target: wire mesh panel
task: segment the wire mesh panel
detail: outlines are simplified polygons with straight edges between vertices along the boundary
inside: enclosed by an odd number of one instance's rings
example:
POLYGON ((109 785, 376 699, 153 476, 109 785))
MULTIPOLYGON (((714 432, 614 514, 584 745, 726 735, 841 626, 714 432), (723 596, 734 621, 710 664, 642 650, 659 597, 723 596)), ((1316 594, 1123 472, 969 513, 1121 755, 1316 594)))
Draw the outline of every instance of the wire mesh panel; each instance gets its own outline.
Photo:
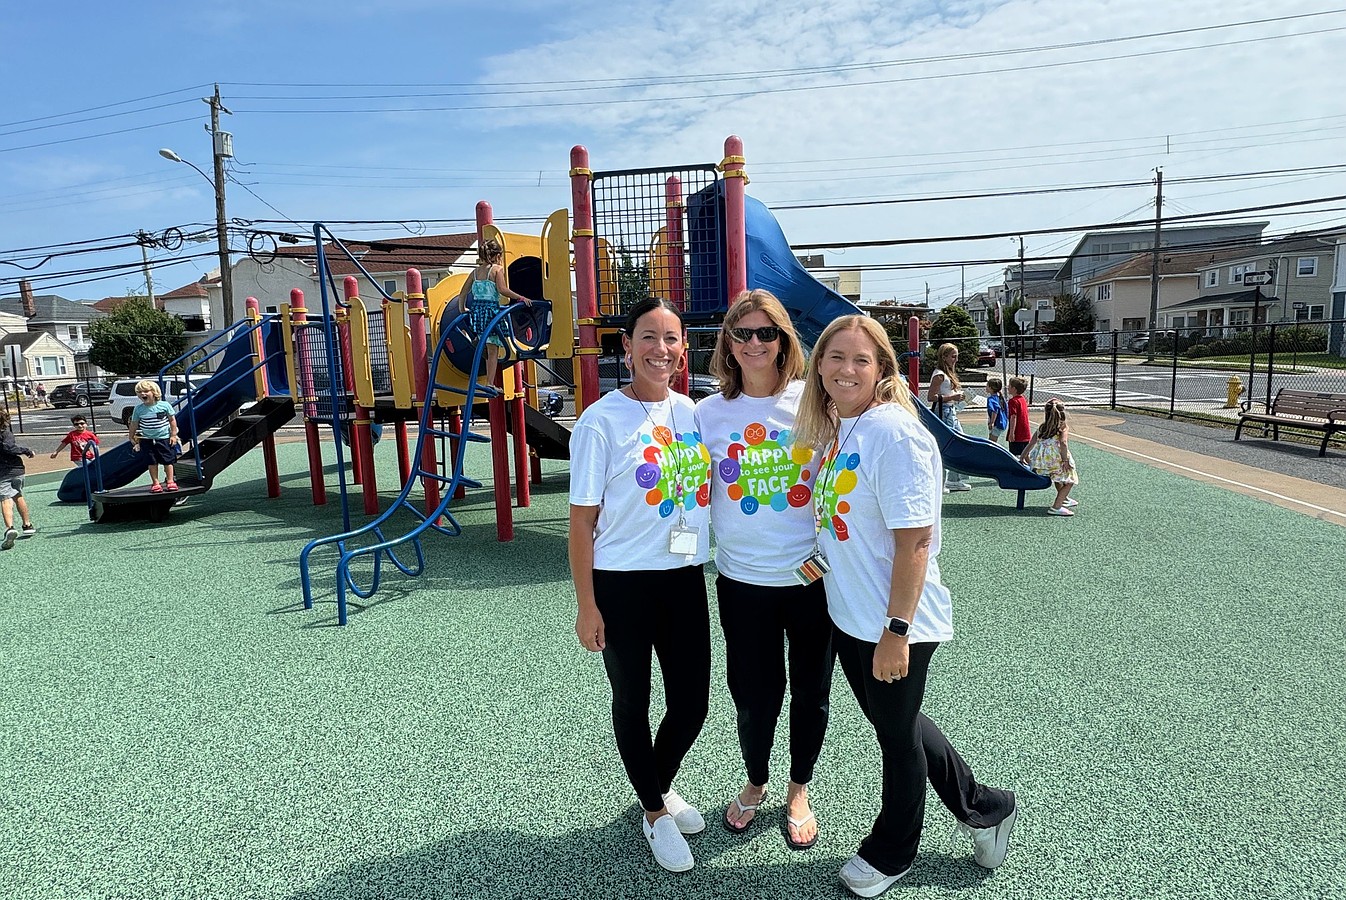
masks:
POLYGON ((375 306, 368 315, 368 350, 373 389, 376 395, 392 393, 389 356, 386 335, 386 322, 382 310, 375 306))
POLYGON ((327 344, 328 330, 321 319, 311 319, 295 330, 295 337, 298 348, 297 369, 301 383, 301 391, 311 385, 313 401, 305 404, 305 414, 311 418, 330 418, 332 414, 331 390, 335 383, 340 399, 340 414, 344 417, 353 413, 352 399, 345 393, 344 386, 345 381, 339 345, 333 348, 336 367, 335 373, 330 371, 327 344), (309 372, 307 385, 304 374, 309 372))
POLYGON ((668 169, 628 170, 594 173, 592 186, 596 250, 596 275, 599 315, 619 319, 637 302, 651 296, 667 296, 687 313, 709 315, 724 308, 723 237, 723 204, 719 189, 719 173, 712 164, 668 169))

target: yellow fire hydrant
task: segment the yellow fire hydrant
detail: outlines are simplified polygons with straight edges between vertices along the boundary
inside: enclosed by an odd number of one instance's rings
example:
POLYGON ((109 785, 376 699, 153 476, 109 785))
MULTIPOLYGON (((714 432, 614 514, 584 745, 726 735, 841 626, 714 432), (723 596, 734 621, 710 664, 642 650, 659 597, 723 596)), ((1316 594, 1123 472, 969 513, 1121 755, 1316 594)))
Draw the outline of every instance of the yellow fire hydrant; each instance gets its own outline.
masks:
POLYGON ((1237 375, 1231 375, 1227 382, 1227 399, 1224 408, 1229 409, 1239 407, 1239 399, 1244 390, 1241 380, 1237 375))

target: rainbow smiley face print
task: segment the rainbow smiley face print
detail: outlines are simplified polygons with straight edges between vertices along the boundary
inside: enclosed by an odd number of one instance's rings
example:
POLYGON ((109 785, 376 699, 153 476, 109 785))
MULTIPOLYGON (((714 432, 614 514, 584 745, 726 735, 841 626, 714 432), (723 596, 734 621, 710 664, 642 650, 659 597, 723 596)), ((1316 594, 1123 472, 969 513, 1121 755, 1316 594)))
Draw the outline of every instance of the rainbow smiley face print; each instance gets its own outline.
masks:
POLYGON ((790 430, 772 430, 760 423, 754 422, 731 434, 726 458, 719 463, 717 475, 726 486, 728 498, 739 503, 743 514, 752 515, 764 506, 777 512, 808 506, 812 499, 811 482, 813 475, 809 465, 813 455, 810 448, 792 447, 790 430))
POLYGON ((637 484, 646 490, 646 504, 657 508, 661 517, 666 518, 672 515, 680 503, 687 510, 708 506, 710 501, 710 454, 697 432, 675 433, 666 426, 657 426, 651 433, 641 435, 644 462, 637 467, 635 477, 637 484))
POLYGON ((837 453, 824 460, 819 484, 821 528, 831 531, 836 540, 844 542, 849 539, 849 530, 844 517, 850 512, 850 504, 846 498, 858 485, 857 470, 860 464, 860 455, 856 453, 837 453))

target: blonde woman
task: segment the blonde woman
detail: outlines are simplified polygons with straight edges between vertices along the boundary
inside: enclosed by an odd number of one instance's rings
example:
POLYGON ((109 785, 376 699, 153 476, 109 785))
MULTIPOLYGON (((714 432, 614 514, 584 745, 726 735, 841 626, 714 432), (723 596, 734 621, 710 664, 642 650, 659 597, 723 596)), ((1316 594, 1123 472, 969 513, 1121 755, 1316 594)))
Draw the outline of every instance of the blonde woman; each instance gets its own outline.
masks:
POLYGON ((819 577, 805 584, 795 574, 815 550, 813 503, 814 453, 791 440, 803 384, 804 359, 800 341, 781 302, 767 290, 740 293, 725 316, 710 366, 722 390, 697 405, 697 424, 712 461, 711 515, 716 538, 716 598, 725 641, 728 685, 737 712, 737 730, 748 779, 726 808, 721 825, 733 834, 746 832, 758 819, 768 792, 770 753, 789 684, 789 777, 781 831, 789 848, 804 851, 815 845, 820 830, 807 793, 827 727, 834 660, 825 592, 819 577))
MULTIPOLYGON (((967 398, 957 374, 958 348, 954 343, 943 343, 937 351, 937 367, 932 374, 927 396, 933 410, 950 429, 961 434, 963 429, 959 420, 957 406, 967 398)), ((959 473, 951 469, 945 469, 945 492, 958 492, 971 490, 971 484, 959 473)))
POLYGON ((927 778, 973 842, 975 862, 988 869, 1002 864, 1018 813, 1014 793, 979 783, 970 767, 921 708, 929 665, 936 648, 953 636, 951 599, 936 563, 941 544, 940 454, 934 439, 917 419, 909 392, 898 373, 896 357, 883 328, 865 316, 846 316, 831 322, 815 345, 796 422, 796 442, 822 450, 815 493, 820 546, 831 569, 824 577, 835 650, 852 692, 874 728, 882 753, 881 811, 871 831, 839 873, 843 883, 858 897, 878 897, 907 873, 915 860, 923 824, 927 778))

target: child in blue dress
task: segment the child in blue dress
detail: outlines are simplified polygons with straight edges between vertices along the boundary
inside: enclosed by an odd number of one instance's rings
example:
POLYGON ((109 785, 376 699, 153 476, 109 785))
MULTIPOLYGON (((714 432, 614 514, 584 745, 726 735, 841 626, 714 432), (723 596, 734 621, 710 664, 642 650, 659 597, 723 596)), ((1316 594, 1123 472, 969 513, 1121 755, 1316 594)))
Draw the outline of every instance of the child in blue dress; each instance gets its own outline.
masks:
MULTIPOLYGON (((503 248, 497 240, 489 239, 480 246, 478 263, 458 295, 458 303, 470 312, 470 325, 473 332, 480 337, 485 335, 492 319, 499 311, 499 297, 504 296, 531 306, 531 300, 515 292, 508 287, 504 268, 502 264, 503 248)), ((487 339, 487 345, 484 351, 486 384, 494 384, 499 357, 503 349, 503 342, 497 334, 491 334, 487 339)))

